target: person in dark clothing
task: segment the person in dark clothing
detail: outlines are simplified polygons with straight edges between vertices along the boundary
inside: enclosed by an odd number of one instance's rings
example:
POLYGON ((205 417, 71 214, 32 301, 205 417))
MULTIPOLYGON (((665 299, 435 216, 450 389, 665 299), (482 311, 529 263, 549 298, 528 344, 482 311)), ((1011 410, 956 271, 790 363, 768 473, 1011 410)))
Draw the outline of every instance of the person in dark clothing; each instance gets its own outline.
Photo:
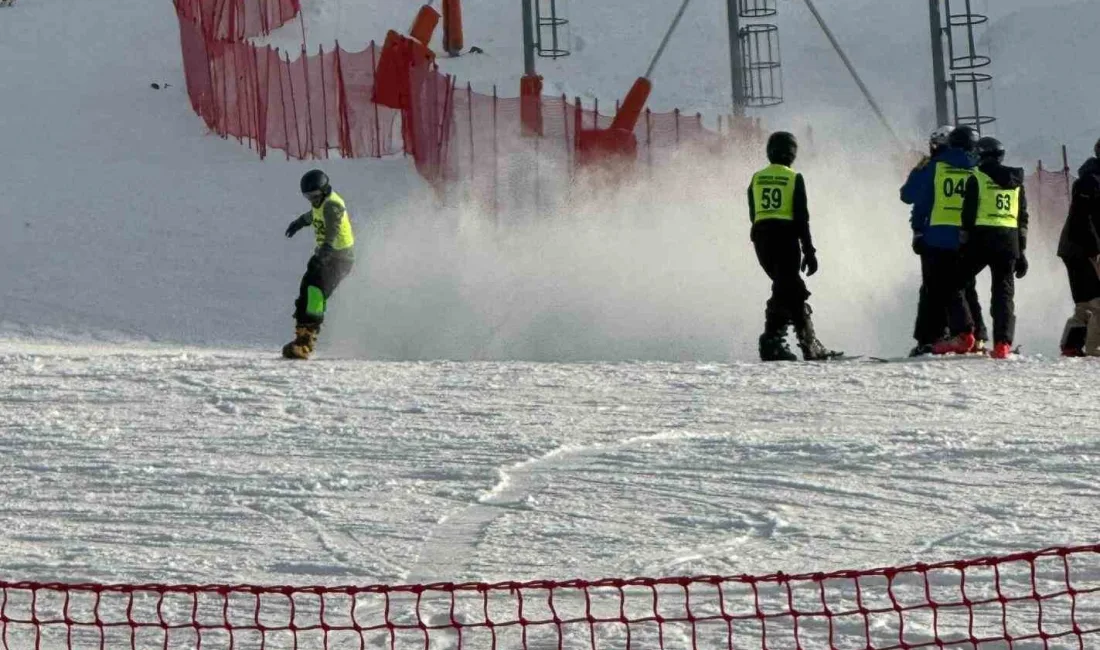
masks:
POLYGON ((1060 344, 1063 356, 1100 356, 1100 139, 1094 145, 1094 156, 1085 162, 1078 171, 1078 177, 1072 186, 1069 212, 1061 233, 1057 252, 1066 266, 1072 298, 1075 304, 1074 314, 1067 320, 1060 344))
MULTIPOLYGON (((929 137, 929 155, 924 157, 910 172, 905 183, 900 190, 901 201, 912 206, 910 221, 913 232, 913 250, 921 259, 921 281, 913 336, 917 343, 910 352, 910 357, 931 353, 935 343, 948 337, 947 314, 946 306, 930 299, 928 280, 934 274, 933 255, 929 254, 923 239, 923 229, 928 222, 934 196, 929 195, 926 190, 929 183, 933 182, 934 164, 943 160, 948 148, 948 140, 953 128, 949 126, 940 126, 929 137)), ((977 293, 975 280, 972 276, 965 284, 964 293, 975 327, 975 343, 971 352, 984 351, 988 336, 977 293)))
POLYGON ((977 143, 979 165, 966 183, 962 215, 962 225, 965 243, 962 256, 965 272, 972 278, 988 266, 992 279, 991 313, 993 321, 994 342, 991 357, 1005 359, 1011 353, 1015 330, 1015 279, 1024 277, 1028 270, 1028 261, 1025 255, 1029 218, 1024 187, 1024 169, 1003 165, 1005 149, 997 138, 983 137, 977 143))
POLYGON ((965 288, 969 278, 961 262, 960 250, 962 238, 962 211, 965 186, 972 173, 975 162, 972 156, 978 136, 968 125, 954 128, 949 137, 948 148, 939 159, 929 165, 929 170, 921 176, 919 184, 913 190, 923 206, 927 206, 927 213, 921 220, 914 223, 914 250, 919 250, 928 266, 924 278, 930 300, 934 304, 943 305, 947 312, 950 338, 934 343, 932 354, 967 353, 975 346, 974 322, 965 298, 965 288))
POLYGON ((824 347, 817 338, 811 316, 813 310, 806 301, 810 295, 799 271, 811 276, 818 271, 818 262, 810 233, 807 194, 803 176, 790 168, 797 156, 797 141, 791 133, 779 131, 772 134, 767 141, 766 152, 770 165, 753 175, 748 191, 751 237, 759 263, 772 282, 772 293, 766 305, 764 331, 759 340, 759 354, 762 361, 797 360, 785 341, 788 325, 793 324, 804 360, 822 360, 842 355, 824 347))
POLYGON ((354 263, 354 235, 344 199, 332 189, 327 175, 319 170, 311 170, 302 177, 299 189, 313 208, 296 219, 286 228, 285 237, 293 237, 297 231, 310 225, 314 228, 316 246, 300 283, 299 294, 295 302, 295 339, 283 346, 283 355, 288 358, 307 359, 313 352, 327 306, 327 302, 339 284, 350 272, 354 263))

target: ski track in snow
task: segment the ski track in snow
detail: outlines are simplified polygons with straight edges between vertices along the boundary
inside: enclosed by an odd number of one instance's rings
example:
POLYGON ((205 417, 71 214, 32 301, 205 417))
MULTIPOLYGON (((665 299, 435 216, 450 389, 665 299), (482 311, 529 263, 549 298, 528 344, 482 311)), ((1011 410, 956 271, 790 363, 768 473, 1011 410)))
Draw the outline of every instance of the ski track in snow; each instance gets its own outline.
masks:
POLYGON ((1095 362, 1024 358, 1015 363, 923 361, 903 364, 673 364, 391 363, 329 359, 293 364, 256 352, 131 346, 67 347, 0 342, 0 470, 6 579, 55 580, 349 584, 721 573, 799 572, 926 562, 1097 540, 1100 528, 1090 508, 1100 490, 1092 469, 1097 456, 1095 362))

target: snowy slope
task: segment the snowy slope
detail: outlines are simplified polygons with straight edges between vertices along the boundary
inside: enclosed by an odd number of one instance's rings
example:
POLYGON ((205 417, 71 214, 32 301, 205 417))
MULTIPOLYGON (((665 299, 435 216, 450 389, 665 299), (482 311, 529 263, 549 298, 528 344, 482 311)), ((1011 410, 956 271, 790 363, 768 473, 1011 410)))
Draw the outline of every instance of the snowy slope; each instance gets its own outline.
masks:
POLYGON ((623 576, 825 571, 981 556, 1098 540, 1095 403, 1099 399, 1093 362, 1031 360, 1003 363, 979 359, 882 364, 789 365, 627 363, 623 364, 391 363, 338 360, 301 364, 216 349, 23 345, 0 347, 0 494, 4 494, 1 568, 5 579, 350 584, 623 576))

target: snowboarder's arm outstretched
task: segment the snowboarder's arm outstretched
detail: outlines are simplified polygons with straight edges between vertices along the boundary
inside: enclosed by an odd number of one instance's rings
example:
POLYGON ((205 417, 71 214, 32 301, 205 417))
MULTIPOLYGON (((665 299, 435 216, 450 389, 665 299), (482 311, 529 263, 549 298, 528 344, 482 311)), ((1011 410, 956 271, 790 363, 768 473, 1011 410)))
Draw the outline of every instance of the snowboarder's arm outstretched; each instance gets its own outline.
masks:
POLYGON ((289 238, 294 236, 298 230, 311 224, 312 220, 311 212, 306 212, 290 223, 286 230, 285 235, 289 238))

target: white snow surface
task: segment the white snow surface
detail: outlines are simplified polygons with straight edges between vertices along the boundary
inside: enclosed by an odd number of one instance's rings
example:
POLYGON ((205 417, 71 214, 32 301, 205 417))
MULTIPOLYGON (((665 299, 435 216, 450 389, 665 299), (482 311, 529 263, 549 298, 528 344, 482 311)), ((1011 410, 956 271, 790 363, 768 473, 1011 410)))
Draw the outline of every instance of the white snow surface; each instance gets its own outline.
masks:
MULTIPOLYGON (((290 309, 310 243, 283 239, 285 224, 307 208, 296 191, 299 174, 319 163, 259 160, 246 147, 206 135, 184 92, 175 14, 166 1, 24 0, 0 11, 0 157, 0 463, 1 579, 325 584, 831 570, 941 560, 1096 541, 1096 363, 1050 359, 1070 303, 1061 267, 1041 240, 1034 245, 1031 274, 1018 285, 1020 359, 777 365, 752 364, 768 286, 748 243, 743 189, 758 160, 731 160, 701 169, 682 156, 654 181, 538 219, 509 217, 508 228, 494 231, 475 211, 437 206, 404 160, 324 162, 356 218, 360 262, 334 299, 317 361, 296 364, 273 358, 291 332, 290 309)), ((778 115, 813 124, 828 147, 799 162, 809 181, 821 272, 809 280, 819 332, 826 343, 857 353, 899 354, 908 346, 918 280, 897 170, 875 164, 890 152, 851 134, 871 120, 798 4, 785 2, 789 103, 778 115)), ((621 18, 625 4, 571 2, 577 57, 544 68, 552 89, 614 99, 633 81, 672 10, 659 2, 635 34, 621 18)), ((720 106, 729 86, 721 28, 724 8, 697 1, 661 67, 654 108, 720 106)), ((842 19, 839 4, 821 3, 862 65, 871 83, 897 86, 885 103, 900 117, 926 95, 923 63, 900 75, 885 63, 911 54, 895 28, 842 19)), ((311 0, 306 15, 310 44, 337 36, 351 50, 384 32, 407 24, 419 2, 364 3, 311 0)), ((1096 103, 1073 100, 1055 122, 1033 112, 1002 124, 1014 143, 1087 133, 1096 103)), ((514 82, 519 51, 490 48, 485 58, 443 61, 447 69, 481 84, 514 82)), ((1004 2, 997 28, 1023 36, 1017 12, 1032 9, 1035 57, 1053 36, 1042 28, 1054 1, 1004 2)), ((925 46, 923 23, 881 2, 844 3, 846 16, 921 25, 910 40, 925 46)), ((1090 43, 1092 1, 1056 3, 1082 17, 1056 44, 1090 43)), ((1062 87, 1040 74, 1013 94, 1030 102, 1062 87)), ((491 25, 483 3, 469 1, 467 25, 491 25)), ((468 43, 493 45, 481 28, 468 28, 468 43)), ((298 39, 291 24, 270 41, 298 39)), ((501 28, 502 48, 519 37, 501 28)))
POLYGON ((1034 359, 811 364, 376 362, 340 358, 301 364, 231 350, 9 343, 0 348, 0 406, 5 414, 0 446, 0 493, 4 494, 3 568, 6 579, 303 584, 424 583, 445 580, 509 580, 822 571, 945 560, 1096 541, 1100 530, 1094 511, 1097 460, 1095 362, 1034 359))

